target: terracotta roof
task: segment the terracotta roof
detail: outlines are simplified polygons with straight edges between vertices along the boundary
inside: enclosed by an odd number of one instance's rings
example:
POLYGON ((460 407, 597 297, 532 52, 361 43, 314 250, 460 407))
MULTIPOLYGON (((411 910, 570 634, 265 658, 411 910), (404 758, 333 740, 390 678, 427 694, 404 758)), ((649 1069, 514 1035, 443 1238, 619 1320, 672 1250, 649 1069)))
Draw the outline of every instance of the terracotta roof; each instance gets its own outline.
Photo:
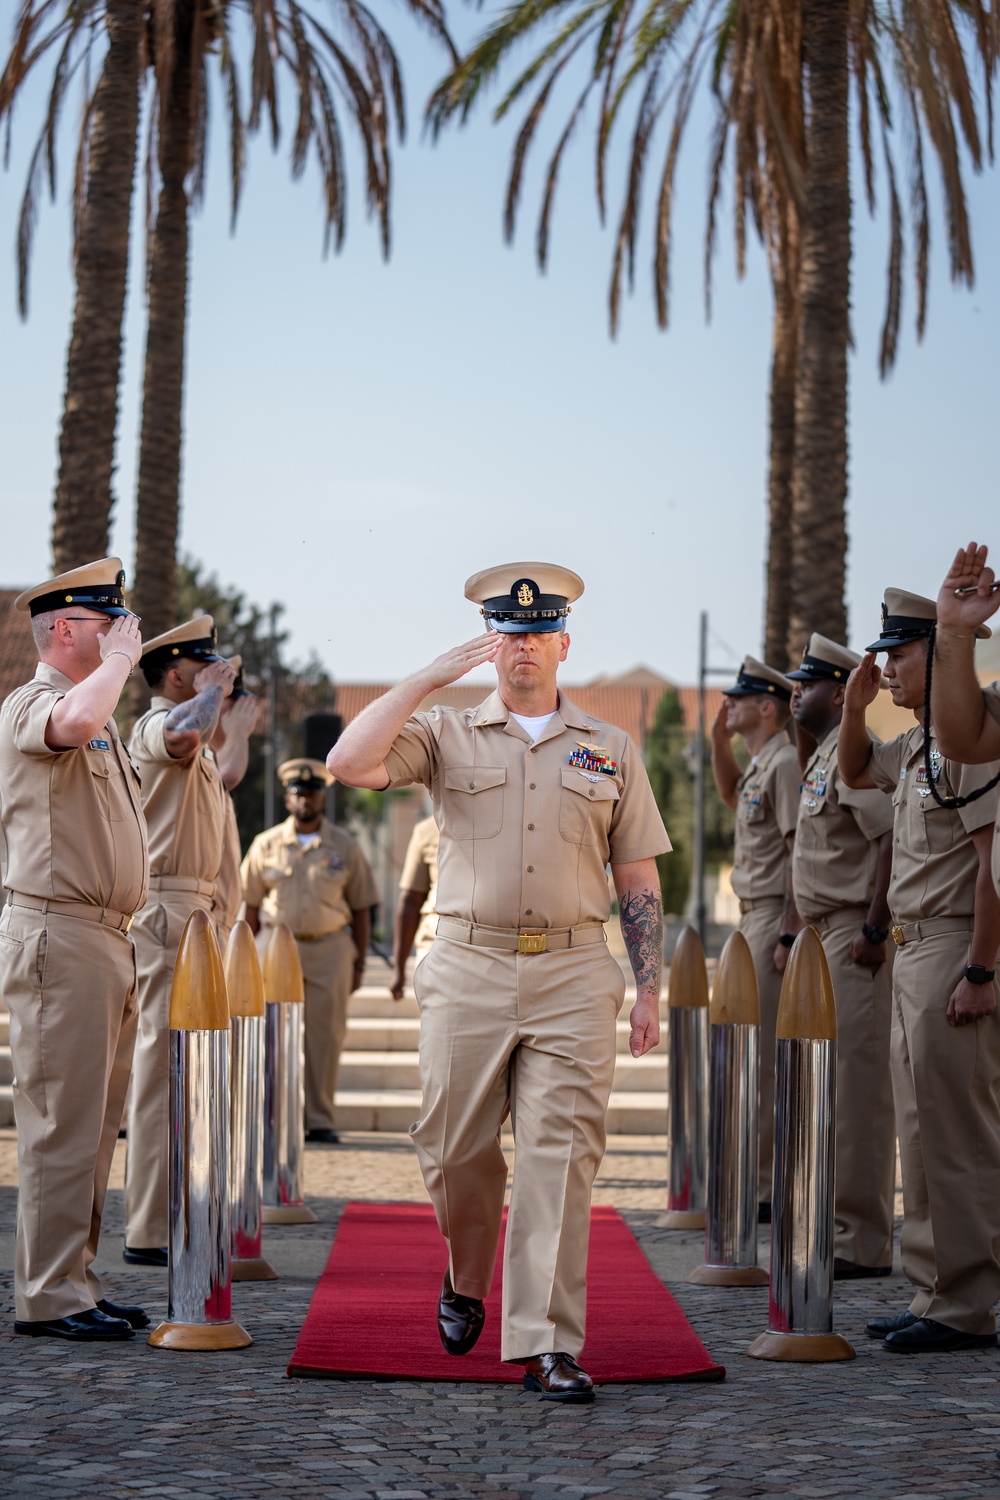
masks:
MULTIPOLYGON (((627 731, 640 746, 644 745, 662 694, 670 684, 661 681, 658 686, 618 685, 605 679, 595 684, 565 685, 564 692, 581 710, 627 731)), ((336 710, 347 724, 374 700, 388 691, 392 684, 340 683, 336 687, 336 710)), ((442 688, 431 695, 419 706, 424 710, 436 704, 458 708, 472 708, 485 699, 491 690, 488 684, 473 683, 442 688)), ((697 689, 693 687, 676 687, 688 733, 694 733, 697 721, 697 689)), ((721 689, 711 687, 706 690, 706 726, 710 726, 721 700, 721 689)))
POLYGON ((34 646, 27 614, 14 612, 14 600, 23 589, 15 587, 0 589, 0 703, 15 688, 30 680, 34 675, 38 659, 34 646))

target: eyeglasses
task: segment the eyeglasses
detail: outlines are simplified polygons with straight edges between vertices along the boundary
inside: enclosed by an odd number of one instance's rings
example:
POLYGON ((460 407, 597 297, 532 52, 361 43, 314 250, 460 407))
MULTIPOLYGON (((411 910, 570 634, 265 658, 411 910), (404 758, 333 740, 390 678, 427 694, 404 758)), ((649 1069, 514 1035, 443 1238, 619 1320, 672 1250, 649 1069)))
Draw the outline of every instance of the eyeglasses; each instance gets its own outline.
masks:
MULTIPOLYGON (((64 621, 78 623, 111 623, 114 618, 126 618, 130 617, 135 619, 138 623, 141 619, 140 615, 131 615, 125 616, 110 616, 102 615, 99 619, 93 616, 79 617, 61 616, 60 619, 64 621)), ((47 628, 52 631, 56 628, 55 623, 47 628)))

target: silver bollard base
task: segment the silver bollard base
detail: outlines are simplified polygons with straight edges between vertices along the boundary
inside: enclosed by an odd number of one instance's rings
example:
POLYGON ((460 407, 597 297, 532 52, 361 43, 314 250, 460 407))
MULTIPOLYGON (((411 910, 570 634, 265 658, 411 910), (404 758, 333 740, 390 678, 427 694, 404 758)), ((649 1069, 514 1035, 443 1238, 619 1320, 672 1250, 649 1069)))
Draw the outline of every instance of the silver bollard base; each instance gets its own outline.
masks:
POLYGON ((851 1360, 856 1357, 853 1347, 840 1335, 834 1333, 807 1335, 769 1331, 759 1336, 746 1351, 750 1357, 777 1361, 800 1362, 827 1362, 851 1360))
POLYGON ((311 1223, 318 1222, 317 1216, 306 1204, 273 1206, 264 1204, 262 1208, 262 1221, 266 1224, 282 1224, 311 1223))
POLYGON ((660 1227, 672 1229, 705 1229, 705 1211, 692 1211, 668 1210, 654 1221, 654 1227, 660 1227))
POLYGON ((251 1337, 236 1321, 203 1325, 163 1322, 148 1336, 148 1344, 156 1347, 182 1351, 208 1351, 238 1349, 250 1346, 253 1342, 251 1337))
POLYGON ((767 1286, 769 1282, 769 1273, 759 1266, 744 1267, 728 1265, 716 1265, 704 1264, 694 1268, 687 1278, 688 1282, 696 1285, 715 1286, 752 1287, 767 1286))
POLYGON ((233 1257, 231 1264, 231 1278, 232 1282, 243 1281, 262 1281, 279 1279, 279 1275, 265 1258, 254 1258, 238 1259, 233 1257))

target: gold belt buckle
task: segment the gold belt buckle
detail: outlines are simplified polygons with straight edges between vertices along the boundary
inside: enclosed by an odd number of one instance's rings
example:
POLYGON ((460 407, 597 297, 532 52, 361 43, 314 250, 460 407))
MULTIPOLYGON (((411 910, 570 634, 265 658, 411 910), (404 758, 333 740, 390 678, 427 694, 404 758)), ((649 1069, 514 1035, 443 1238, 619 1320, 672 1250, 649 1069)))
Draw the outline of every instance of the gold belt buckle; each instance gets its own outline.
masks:
POLYGON ((544 932, 518 934, 518 953, 525 955, 542 953, 546 951, 546 936, 544 932))
POLYGON ((894 942, 898 948, 905 946, 905 936, 903 926, 892 926, 891 932, 894 942))

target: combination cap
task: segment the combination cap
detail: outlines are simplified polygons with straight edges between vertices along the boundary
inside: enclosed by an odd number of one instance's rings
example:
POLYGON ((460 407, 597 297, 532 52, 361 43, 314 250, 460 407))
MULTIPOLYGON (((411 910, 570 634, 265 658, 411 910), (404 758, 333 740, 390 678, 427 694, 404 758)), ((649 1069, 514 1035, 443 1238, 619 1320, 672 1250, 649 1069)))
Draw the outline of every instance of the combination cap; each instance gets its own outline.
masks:
POLYGON ((490 629, 503 633, 541 633, 562 631, 572 603, 585 591, 582 579, 569 569, 541 562, 524 562, 498 566, 478 572, 466 581, 465 598, 481 605, 481 613, 490 629))
POLYGON ((67 606, 77 606, 112 616, 130 615, 131 611, 125 606, 123 592, 125 575, 120 558, 108 557, 64 573, 22 592, 14 601, 16 610, 23 612, 29 610, 32 617, 51 610, 61 610, 67 606))
POLYGON ((813 633, 804 652, 800 667, 788 673, 788 678, 793 681, 806 682, 824 679, 845 683, 852 670, 862 661, 860 655, 818 633, 813 633))
POLYGON ((209 663, 224 660, 218 653, 216 632, 212 615, 198 616, 156 637, 144 644, 140 663, 144 670, 170 664, 181 657, 209 663))
MULTIPOLYGON (((927 637, 936 621, 936 601, 895 588, 885 590, 881 616, 881 633, 879 638, 865 649, 870 652, 883 652, 911 641, 927 637)), ((992 633, 987 626, 981 625, 975 630, 976 638, 988 639, 992 633)))
POLYGON ((321 761, 305 758, 297 758, 282 763, 278 768, 278 778, 285 791, 303 791, 310 792, 327 789, 336 780, 321 761))
POLYGON ((742 662, 734 687, 722 691, 726 697, 738 697, 760 695, 772 695, 789 704, 794 684, 786 675, 747 655, 742 662))

